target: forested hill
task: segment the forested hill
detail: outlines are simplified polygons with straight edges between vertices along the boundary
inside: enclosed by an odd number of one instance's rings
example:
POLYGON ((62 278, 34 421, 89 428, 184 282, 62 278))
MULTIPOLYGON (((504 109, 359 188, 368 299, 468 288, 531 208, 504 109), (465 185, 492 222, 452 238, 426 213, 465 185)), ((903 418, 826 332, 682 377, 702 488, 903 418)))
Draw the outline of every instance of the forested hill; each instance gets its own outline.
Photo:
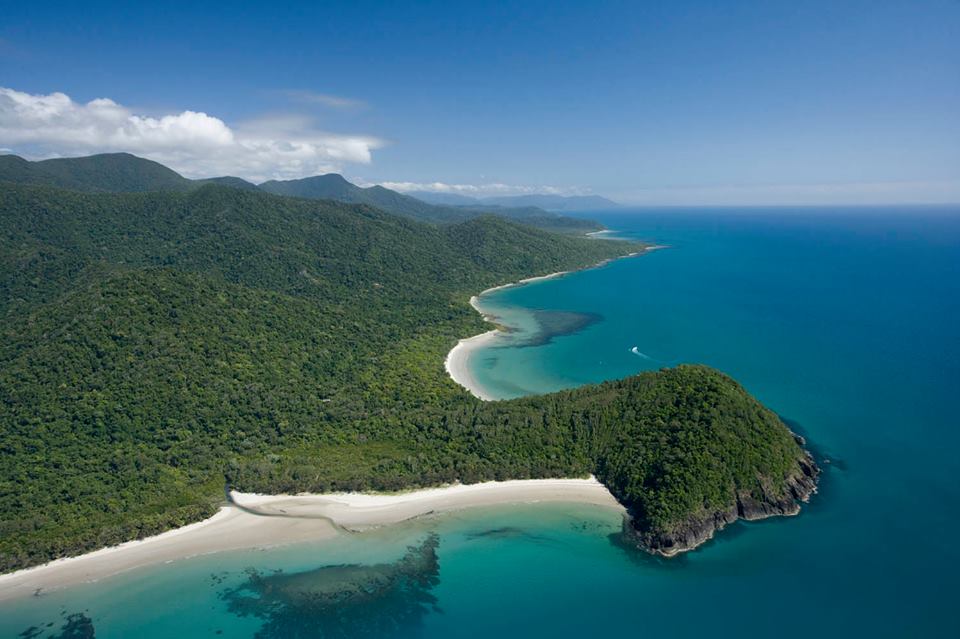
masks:
POLYGON ((549 234, 488 216, 441 229, 364 206, 288 198, 212 185, 182 193, 90 194, 43 187, 0 186, 0 454, 0 564, 6 568, 156 530, 205 514, 219 494, 228 462, 243 463, 339 445, 329 459, 332 480, 359 472, 371 482, 380 459, 408 453, 414 441, 406 434, 401 442, 379 430, 382 417, 464 395, 442 372, 443 354, 457 338, 484 330, 481 320, 466 302, 471 293, 520 277, 590 264, 627 251, 627 246, 549 234), (485 248, 485 243, 513 236, 524 250, 485 248), (460 248, 470 242, 476 255, 460 248))
POLYGON ((562 236, 487 216, 439 228, 363 206, 290 198, 210 184, 184 192, 91 193, 9 184, 0 191, 0 571, 21 567, 158 532, 208 516, 222 497, 224 484, 260 492, 411 487, 451 481, 579 475, 598 471, 631 509, 640 530, 665 540, 691 517, 729 508, 746 493, 790 501, 789 483, 801 471, 802 451, 779 420, 726 377, 707 369, 687 368, 526 400, 482 404, 451 381, 443 370, 443 356, 459 339, 488 329, 467 302, 480 289, 528 276, 590 265, 637 249, 635 245, 562 236))
POLYGON ((73 190, 99 192, 187 191, 195 186, 193 182, 161 164, 126 153, 113 153, 73 158, 61 158, 38 161, 29 161, 15 155, 0 155, 0 182, 53 186, 73 190))
POLYGON ((184 192, 212 183, 244 190, 260 190, 275 194, 312 199, 326 199, 353 204, 366 204, 388 212, 435 224, 452 224, 484 215, 493 214, 531 226, 557 232, 579 234, 603 229, 602 225, 593 221, 558 215, 533 206, 507 207, 495 203, 463 207, 439 206, 378 186, 363 188, 356 186, 337 174, 328 174, 297 180, 265 182, 259 186, 237 177, 229 176, 190 180, 161 164, 126 153, 113 153, 83 157, 30 161, 14 155, 0 155, 0 182, 51 186, 86 192, 142 192, 163 191, 184 192))
POLYGON ((300 296, 344 299, 381 299, 392 302, 437 291, 473 291, 490 283, 559 268, 572 262, 582 266, 625 252, 625 245, 554 235, 489 215, 446 227, 433 227, 366 206, 296 199, 211 185, 182 193, 91 194, 40 187, 3 187, 0 193, 3 221, 2 307, 22 307, 71 289, 88 274, 151 267, 173 267, 218 276, 224 280, 300 296), (510 251, 498 252, 510 240, 510 251))
POLYGON ((562 232, 584 233, 603 229, 603 226, 593 221, 559 215, 531 205, 513 207, 478 202, 465 206, 454 206, 434 204, 376 185, 364 188, 352 184, 338 174, 329 174, 296 180, 266 182, 260 185, 261 189, 273 193, 304 198, 329 199, 351 203, 364 203, 389 212, 436 224, 456 223, 484 215, 495 214, 528 225, 547 230, 562 232))
POLYGON ((300 179, 284 181, 269 181, 259 185, 262 190, 275 194, 314 199, 329 199, 349 203, 363 203, 393 213, 432 223, 447 223, 463 221, 477 216, 466 209, 435 206, 378 185, 365 188, 354 185, 338 174, 327 174, 300 179))

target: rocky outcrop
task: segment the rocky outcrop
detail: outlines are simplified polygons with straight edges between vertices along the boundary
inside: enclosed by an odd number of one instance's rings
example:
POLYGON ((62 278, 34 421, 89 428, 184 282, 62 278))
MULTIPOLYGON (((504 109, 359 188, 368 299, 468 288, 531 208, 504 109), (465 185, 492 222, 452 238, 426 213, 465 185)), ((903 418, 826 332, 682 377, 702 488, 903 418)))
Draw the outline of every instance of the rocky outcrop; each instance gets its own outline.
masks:
MULTIPOLYGON (((739 519, 751 521, 776 516, 791 516, 799 513, 801 503, 807 502, 815 491, 820 470, 809 453, 805 451, 798 461, 798 470, 790 476, 780 490, 776 490, 768 481, 761 481, 761 496, 756 496, 747 491, 738 492, 734 502, 727 510, 705 511, 668 530, 658 530, 644 529, 643 522, 634 519, 628 514, 624 521, 624 534, 627 539, 652 554, 668 557, 693 549, 712 538, 716 532, 739 519)), ((798 437, 798 442, 803 446, 804 441, 798 437)))

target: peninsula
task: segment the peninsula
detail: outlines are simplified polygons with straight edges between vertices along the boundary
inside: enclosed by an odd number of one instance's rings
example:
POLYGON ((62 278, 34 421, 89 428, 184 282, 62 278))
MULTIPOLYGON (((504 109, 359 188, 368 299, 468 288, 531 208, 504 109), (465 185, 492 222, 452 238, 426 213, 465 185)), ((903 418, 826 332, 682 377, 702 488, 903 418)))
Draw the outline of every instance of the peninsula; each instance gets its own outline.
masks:
POLYGON ((146 537, 212 517, 222 505, 224 484, 243 493, 281 494, 389 491, 500 480, 584 477, 593 474, 630 513, 631 528, 644 548, 668 554, 694 545, 733 518, 792 513, 813 489, 817 469, 781 421, 724 374, 702 366, 684 366, 548 395, 484 403, 448 378, 443 362, 456 340, 488 329, 468 302, 473 292, 525 278, 587 267, 643 249, 634 243, 576 237, 491 215, 427 223, 360 204, 272 195, 226 181, 183 183, 165 167, 127 155, 61 160, 39 174, 20 164, 0 176, 0 394, 0 571, 12 571, 146 537))

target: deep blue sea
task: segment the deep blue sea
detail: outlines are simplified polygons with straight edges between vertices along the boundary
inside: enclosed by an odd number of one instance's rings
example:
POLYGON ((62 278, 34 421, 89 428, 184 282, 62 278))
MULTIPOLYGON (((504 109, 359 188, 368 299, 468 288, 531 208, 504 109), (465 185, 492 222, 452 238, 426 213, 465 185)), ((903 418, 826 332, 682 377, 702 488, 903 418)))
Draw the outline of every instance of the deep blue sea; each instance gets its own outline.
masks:
POLYGON ((595 269, 483 296, 480 305, 523 330, 473 356, 472 369, 487 391, 504 398, 595 382, 686 362, 706 363, 727 372, 807 438, 825 469, 820 491, 799 517, 732 526, 699 550, 671 560, 655 559, 617 544, 620 516, 607 508, 579 505, 528 505, 470 510, 317 544, 207 556, 149 568, 38 598, 0 604, 0 636, 15 636, 31 625, 44 627, 38 637, 53 636, 74 612, 87 614, 99 637, 546 637, 958 637, 960 630, 960 409, 960 208, 722 209, 624 211, 592 214, 620 235, 669 247, 595 269), (320 591, 342 597, 342 606, 319 605, 304 593, 320 591))

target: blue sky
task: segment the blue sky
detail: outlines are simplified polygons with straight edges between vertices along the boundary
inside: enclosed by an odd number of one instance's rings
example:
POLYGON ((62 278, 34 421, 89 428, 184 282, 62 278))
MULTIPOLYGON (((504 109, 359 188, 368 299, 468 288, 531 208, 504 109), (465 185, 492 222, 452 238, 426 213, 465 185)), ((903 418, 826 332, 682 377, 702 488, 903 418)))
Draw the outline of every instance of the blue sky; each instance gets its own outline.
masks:
POLYGON ((254 179, 292 177, 336 169, 356 182, 481 194, 535 190, 594 193, 643 204, 960 202, 960 1, 733 2, 299 3, 191 3, 0 2, 0 148, 36 158, 122 149, 158 159, 191 176, 231 173, 254 179))

